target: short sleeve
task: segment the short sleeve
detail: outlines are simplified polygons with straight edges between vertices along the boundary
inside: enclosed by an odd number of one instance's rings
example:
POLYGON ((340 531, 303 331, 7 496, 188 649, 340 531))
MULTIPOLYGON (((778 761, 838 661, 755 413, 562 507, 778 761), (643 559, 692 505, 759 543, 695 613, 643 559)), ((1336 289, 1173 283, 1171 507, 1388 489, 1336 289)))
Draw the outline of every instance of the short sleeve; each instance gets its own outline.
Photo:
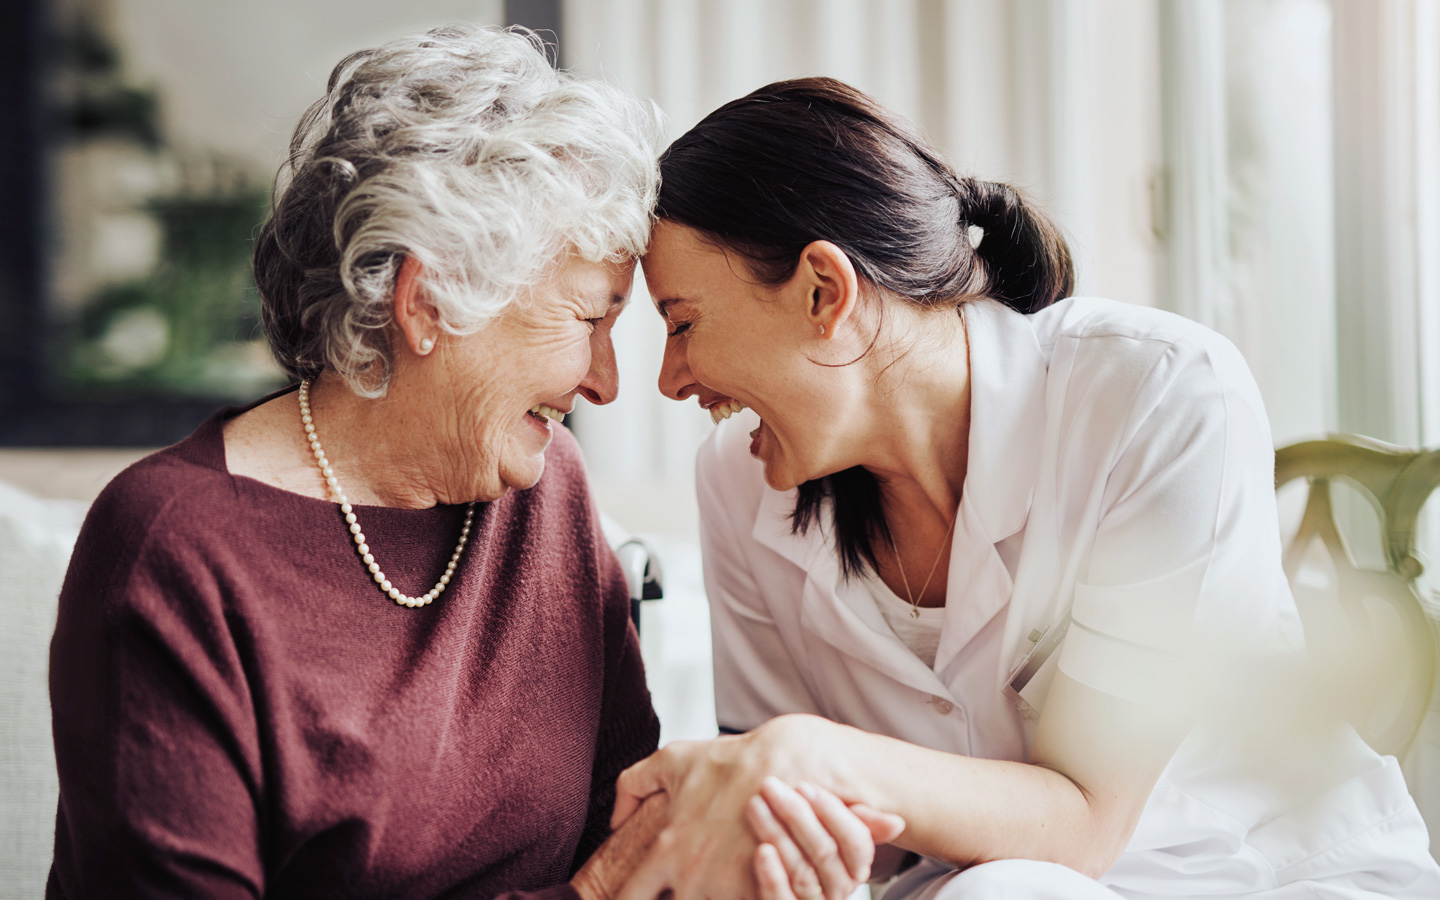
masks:
POLYGON ((1170 703, 1196 665, 1210 669, 1226 660, 1278 654, 1299 646, 1298 617, 1283 573, 1273 483, 1273 450, 1268 423, 1256 386, 1239 352, 1216 335, 1210 341, 1172 344, 1150 372, 1132 416, 1131 434, 1109 472, 1092 549, 1075 587, 1071 624, 1058 665, 1070 678, 1106 693, 1151 704, 1170 703))

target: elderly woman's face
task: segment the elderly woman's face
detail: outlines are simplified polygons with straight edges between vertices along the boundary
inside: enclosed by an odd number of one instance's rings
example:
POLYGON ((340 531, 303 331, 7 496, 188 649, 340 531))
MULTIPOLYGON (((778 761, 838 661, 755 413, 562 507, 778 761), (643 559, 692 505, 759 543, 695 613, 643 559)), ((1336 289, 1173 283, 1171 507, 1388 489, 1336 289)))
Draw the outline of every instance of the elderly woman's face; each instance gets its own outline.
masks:
POLYGON ((629 298, 635 263, 596 264, 571 256, 552 277, 523 296, 511 310, 479 332, 449 342, 444 385, 436 385, 437 394, 455 398, 446 418, 453 424, 452 446, 456 448, 458 471, 469 472, 479 483, 456 491, 480 499, 494 499, 509 490, 533 487, 544 471, 544 454, 560 416, 572 411, 577 395, 599 405, 613 401, 619 392, 611 329, 629 298))

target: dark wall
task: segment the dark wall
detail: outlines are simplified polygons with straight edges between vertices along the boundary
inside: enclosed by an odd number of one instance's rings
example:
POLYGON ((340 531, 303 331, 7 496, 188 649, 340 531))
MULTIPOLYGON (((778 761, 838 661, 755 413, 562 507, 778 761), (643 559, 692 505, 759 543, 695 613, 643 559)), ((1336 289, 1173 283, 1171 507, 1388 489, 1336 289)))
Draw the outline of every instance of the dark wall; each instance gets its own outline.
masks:
POLYGON ((46 338, 42 317, 45 290, 43 270, 44 201, 40 98, 39 49, 42 10, 38 0, 10 0, 0 6, 0 90, 6 98, 6 127, 0 130, 0 438, 12 427, 13 415, 32 406, 40 382, 46 338))
MULTIPOLYGON (((547 41, 557 42, 561 31, 561 0, 505 0, 504 13, 507 24, 522 25, 542 34, 547 41)), ((564 64, 563 43, 559 43, 562 53, 560 64, 564 64)))
MULTIPOLYGON (((50 233, 47 151, 59 138, 57 117, 45 104, 54 38, 45 0, 3 0, 0 4, 0 89, 6 99, 6 124, 0 131, 0 446, 162 446, 181 439, 224 401, 202 397, 177 397, 120 391, 106 393, 65 391, 50 363, 62 352, 60 333, 50 319, 46 259, 50 233)), ((543 34, 547 41, 558 42, 562 25, 560 0, 506 0, 506 23, 523 25, 543 34)))

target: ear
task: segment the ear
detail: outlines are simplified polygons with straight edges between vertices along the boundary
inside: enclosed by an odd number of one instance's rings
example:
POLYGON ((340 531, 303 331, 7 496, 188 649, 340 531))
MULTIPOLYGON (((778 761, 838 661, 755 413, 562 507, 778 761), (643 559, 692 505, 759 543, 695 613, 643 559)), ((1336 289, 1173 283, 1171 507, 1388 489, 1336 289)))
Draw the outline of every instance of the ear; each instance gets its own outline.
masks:
POLYGON ((812 242, 802 249, 796 271, 792 277, 793 286, 804 294, 806 321, 817 337, 828 339, 834 336, 842 325, 854 315, 858 307, 859 282, 855 269, 847 254, 832 242, 822 240, 812 242))
POLYGON ((423 267, 414 256, 406 256, 397 274, 393 296, 395 322, 405 344, 415 355, 426 356, 433 350, 440 333, 438 312, 423 286, 423 267))

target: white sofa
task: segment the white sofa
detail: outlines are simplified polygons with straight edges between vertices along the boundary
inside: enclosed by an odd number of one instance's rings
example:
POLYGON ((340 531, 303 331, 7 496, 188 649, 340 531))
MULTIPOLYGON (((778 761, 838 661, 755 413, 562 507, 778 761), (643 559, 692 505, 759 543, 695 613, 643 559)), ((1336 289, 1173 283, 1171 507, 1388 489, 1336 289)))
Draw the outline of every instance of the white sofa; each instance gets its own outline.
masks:
POLYGON ((42 500, 0 481, 0 616, 5 624, 0 629, 0 810, 0 899, 42 897, 53 849, 53 827, 58 790, 51 736, 47 679, 49 642, 54 629, 58 592, 86 506, 82 501, 42 500))

